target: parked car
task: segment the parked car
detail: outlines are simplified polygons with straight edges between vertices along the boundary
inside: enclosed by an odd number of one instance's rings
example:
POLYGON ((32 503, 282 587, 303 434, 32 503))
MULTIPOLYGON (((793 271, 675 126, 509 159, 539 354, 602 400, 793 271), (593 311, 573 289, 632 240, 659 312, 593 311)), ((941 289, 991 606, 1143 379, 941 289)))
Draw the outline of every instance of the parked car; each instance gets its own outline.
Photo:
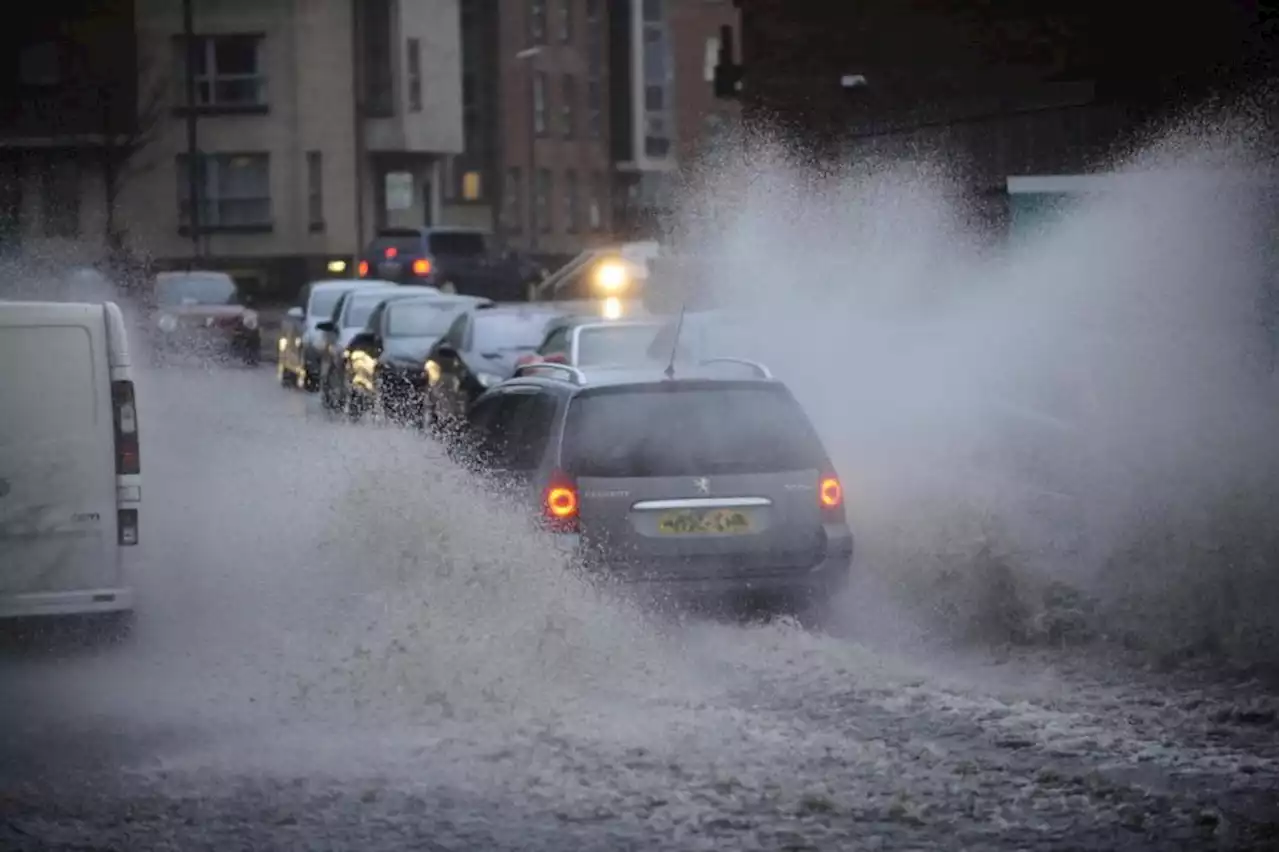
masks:
POLYGON ((361 253, 357 268, 360 277, 376 277, 393 282, 434 286, 443 292, 476 296, 500 301, 525 299, 527 279, 543 275, 542 270, 518 255, 498 253, 487 234, 479 230, 456 227, 426 227, 422 228, 383 228, 361 253))
POLYGON ((277 373, 281 384, 287 387, 298 387, 314 392, 319 386, 319 370, 325 336, 316 329, 320 323, 332 317, 333 310, 344 293, 359 288, 395 286, 390 282, 373 279, 320 280, 308 284, 300 295, 299 305, 290 308, 285 316, 280 333, 277 373))
POLYGON ((463 454, 497 492, 523 500, 596 578, 659 598, 753 600, 769 607, 818 618, 849 578, 854 538, 846 519, 841 481, 811 423, 788 389, 761 365, 731 358, 683 366, 670 378, 660 366, 592 370, 545 363, 522 366, 514 378, 486 390, 467 413, 466 450, 463 454))
POLYGON ((474 297, 441 295, 385 301, 374 309, 364 329, 348 342, 349 358, 345 361, 350 372, 348 410, 356 417, 370 410, 381 411, 390 421, 421 426, 426 380, 424 364, 428 352, 450 327, 459 312, 466 309, 492 303, 474 297))
POLYGON ((0 302, 0 359, 11 368, 0 372, 0 517, 0 617, 88 614, 111 621, 113 629, 127 628, 135 597, 128 577, 129 557, 140 538, 141 480, 138 413, 123 312, 113 303, 0 302))
POLYGON ((618 321, 604 320, 597 316, 579 316, 564 317, 553 321, 548 327, 546 336, 536 351, 518 360, 519 365, 541 361, 567 364, 576 367, 635 364, 651 360, 649 349, 664 322, 658 320, 638 321, 618 321))
POLYGON ((442 338, 428 351, 424 366, 428 383, 424 408, 424 424, 433 431, 453 432, 464 421, 467 408, 484 390, 510 377, 520 357, 533 352, 542 341, 548 324, 561 315, 554 303, 518 304, 480 306, 461 312, 442 338))
POLYGON ((322 337, 318 382, 323 405, 328 411, 346 410, 349 373, 346 368, 348 344, 363 329, 376 308, 386 300, 436 295, 440 295, 437 289, 424 286, 390 284, 382 287, 368 287, 349 290, 341 295, 335 305, 330 318, 317 324, 316 329, 322 337))
POLYGON ((218 360, 233 357, 254 366, 260 361, 261 345, 258 314, 251 306, 251 298, 241 293, 228 273, 212 271, 183 271, 158 273, 148 296, 145 327, 153 363, 162 364, 174 357, 191 355, 218 360))

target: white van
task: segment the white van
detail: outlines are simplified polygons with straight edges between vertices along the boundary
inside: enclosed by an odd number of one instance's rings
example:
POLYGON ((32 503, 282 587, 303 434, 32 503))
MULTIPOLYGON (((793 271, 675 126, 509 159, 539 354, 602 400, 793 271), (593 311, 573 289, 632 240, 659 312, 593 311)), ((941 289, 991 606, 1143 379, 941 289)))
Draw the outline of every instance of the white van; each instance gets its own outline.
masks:
POLYGON ((0 494, 0 617, 110 613, 124 625, 135 603, 125 576, 125 557, 138 542, 141 493, 138 421, 124 319, 117 304, 0 302, 0 494))

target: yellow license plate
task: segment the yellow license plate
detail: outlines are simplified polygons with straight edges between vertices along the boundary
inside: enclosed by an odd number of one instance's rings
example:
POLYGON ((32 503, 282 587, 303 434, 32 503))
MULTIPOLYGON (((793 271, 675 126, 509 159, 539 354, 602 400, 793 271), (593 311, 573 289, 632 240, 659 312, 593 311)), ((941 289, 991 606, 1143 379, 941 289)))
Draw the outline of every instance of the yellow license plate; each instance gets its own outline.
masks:
POLYGON ((723 508, 706 511, 680 510, 667 512, 659 517, 657 528, 659 533, 665 535, 710 534, 739 534, 752 532, 751 517, 741 510, 723 508))

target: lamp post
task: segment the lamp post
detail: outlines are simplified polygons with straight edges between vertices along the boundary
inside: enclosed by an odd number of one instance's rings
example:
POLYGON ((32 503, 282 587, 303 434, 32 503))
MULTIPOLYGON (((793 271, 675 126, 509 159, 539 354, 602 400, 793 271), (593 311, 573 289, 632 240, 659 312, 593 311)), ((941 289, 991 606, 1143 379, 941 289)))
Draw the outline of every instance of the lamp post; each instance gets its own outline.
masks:
MULTIPOLYGON (((531 258, 537 250, 539 221, 537 214, 536 145, 537 129, 536 125, 537 107, 535 102, 536 86, 536 70, 533 60, 541 54, 543 49, 541 46, 533 46, 515 53, 515 60, 526 63, 527 71, 528 118, 527 125, 527 155, 528 171, 527 180, 528 190, 527 194, 529 237, 528 245, 531 258)), ((545 92, 543 92, 545 106, 545 92)))
POLYGON ((200 228, 201 218, 200 177, 203 171, 202 165, 198 160, 197 106, 195 73, 197 68, 200 47, 194 35, 193 0, 183 0, 183 33, 185 44, 185 78, 186 124, 188 215, 193 262, 198 261, 201 254, 200 228))

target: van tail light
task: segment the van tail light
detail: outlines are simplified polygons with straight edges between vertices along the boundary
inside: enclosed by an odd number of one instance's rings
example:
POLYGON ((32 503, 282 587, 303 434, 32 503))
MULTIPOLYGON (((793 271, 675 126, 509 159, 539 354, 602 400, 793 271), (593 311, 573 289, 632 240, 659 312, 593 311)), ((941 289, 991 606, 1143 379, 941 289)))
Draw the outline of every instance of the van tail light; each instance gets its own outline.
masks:
POLYGON ((579 517, 579 494, 574 480, 562 472, 557 471, 551 477, 543 495, 543 517, 547 528, 554 532, 561 533, 577 532, 579 517))
POLYGON ((827 473, 820 478, 818 491, 820 508, 824 521, 833 522, 842 522, 845 518, 842 483, 834 473, 827 473))
POLYGON ((420 258, 413 261, 412 266, 412 271, 414 275, 424 277, 430 274, 432 267, 431 262, 426 259, 420 258))
POLYGON ((369 274, 369 263, 363 260, 359 262, 357 269, 359 278, 366 278, 369 274))
POLYGON ((128 380, 112 381, 111 392, 112 396, 117 475, 132 475, 140 473, 139 441, 137 415, 133 382, 128 380))
POLYGON ((118 509, 118 545, 123 546, 130 546, 137 545, 139 540, 138 509, 118 509))

